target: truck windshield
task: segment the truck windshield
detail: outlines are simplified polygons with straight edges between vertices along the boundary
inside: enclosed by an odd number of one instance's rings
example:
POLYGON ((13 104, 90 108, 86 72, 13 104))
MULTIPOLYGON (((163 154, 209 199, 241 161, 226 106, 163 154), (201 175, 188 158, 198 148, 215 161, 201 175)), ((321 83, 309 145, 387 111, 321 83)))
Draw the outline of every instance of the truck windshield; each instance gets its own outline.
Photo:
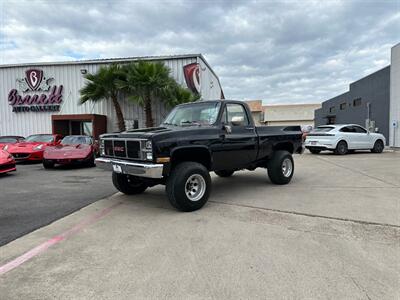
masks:
POLYGON ((205 125, 211 125, 215 123, 217 119, 220 106, 220 102, 196 102, 198 103, 189 104, 175 107, 170 113, 162 124, 165 125, 183 126, 198 125, 198 126, 205 125))

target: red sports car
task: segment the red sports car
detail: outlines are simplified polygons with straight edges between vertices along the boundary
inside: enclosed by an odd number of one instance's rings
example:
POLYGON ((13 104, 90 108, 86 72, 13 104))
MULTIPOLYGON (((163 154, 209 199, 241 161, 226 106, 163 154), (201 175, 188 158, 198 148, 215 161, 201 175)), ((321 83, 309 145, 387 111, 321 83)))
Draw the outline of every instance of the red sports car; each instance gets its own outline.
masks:
POLYGON ((0 174, 9 172, 14 171, 16 171, 16 164, 14 159, 12 155, 9 153, 3 150, 0 150, 0 174))
POLYGON ((44 155, 43 164, 44 168, 53 168, 55 164, 84 164, 88 166, 94 166, 95 164, 94 160, 96 155, 98 151, 98 146, 91 137, 87 136, 79 135, 71 135, 63 138, 63 139, 59 145, 45 148, 44 155))
POLYGON ((62 136, 57 134, 38 134, 29 136, 23 141, 18 143, 6 145, 3 149, 12 154, 16 161, 42 161, 45 148, 49 146, 53 146, 59 144, 61 140, 62 136))
POLYGON ((0 136, 0 149, 3 149, 6 145, 10 144, 14 144, 20 142, 24 140, 24 137, 20 136, 0 136))

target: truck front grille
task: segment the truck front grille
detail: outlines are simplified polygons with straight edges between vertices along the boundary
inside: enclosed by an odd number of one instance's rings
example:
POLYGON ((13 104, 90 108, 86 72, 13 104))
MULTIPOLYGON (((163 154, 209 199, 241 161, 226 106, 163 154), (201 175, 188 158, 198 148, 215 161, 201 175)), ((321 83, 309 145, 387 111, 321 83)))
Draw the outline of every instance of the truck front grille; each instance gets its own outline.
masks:
POLYGON ((108 139, 104 139, 104 150, 105 156, 120 158, 142 159, 141 152, 141 140, 122 140, 120 139, 116 140, 108 139))
POLYGON ((127 141, 127 156, 130 158, 140 158, 140 142, 138 141, 127 141))

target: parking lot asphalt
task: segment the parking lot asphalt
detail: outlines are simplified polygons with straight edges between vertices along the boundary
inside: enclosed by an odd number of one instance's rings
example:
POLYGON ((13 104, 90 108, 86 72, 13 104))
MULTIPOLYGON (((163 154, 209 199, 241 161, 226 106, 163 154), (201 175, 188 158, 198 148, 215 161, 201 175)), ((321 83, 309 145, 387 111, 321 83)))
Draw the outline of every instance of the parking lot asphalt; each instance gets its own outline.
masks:
POLYGON ((186 299, 400 299, 400 153, 387 152, 380 155, 365 153, 343 156, 307 154, 295 157, 295 176, 288 186, 271 185, 263 170, 237 172, 232 178, 220 178, 213 176, 213 189, 210 201, 203 209, 192 213, 181 213, 174 210, 168 203, 162 186, 152 188, 139 196, 126 196, 119 193, 90 205, 72 214, 12 242, 0 248, 0 288, 5 299, 52 299, 57 298, 92 299, 156 299, 161 298, 186 299))
POLYGON ((93 202, 117 192, 110 181, 110 173, 96 168, 88 168, 61 166, 51 170, 45 170, 41 164, 17 164, 17 171, 0 176, 0 246, 1 246, 25 234, 50 223, 75 211, 93 202))

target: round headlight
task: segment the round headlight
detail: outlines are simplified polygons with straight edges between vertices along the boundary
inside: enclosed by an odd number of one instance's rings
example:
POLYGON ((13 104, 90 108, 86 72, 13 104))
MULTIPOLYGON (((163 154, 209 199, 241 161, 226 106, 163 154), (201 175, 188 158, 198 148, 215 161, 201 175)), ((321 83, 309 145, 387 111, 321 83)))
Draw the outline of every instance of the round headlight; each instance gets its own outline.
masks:
POLYGON ((147 149, 152 149, 152 141, 148 140, 147 142, 146 140, 145 147, 147 149))

